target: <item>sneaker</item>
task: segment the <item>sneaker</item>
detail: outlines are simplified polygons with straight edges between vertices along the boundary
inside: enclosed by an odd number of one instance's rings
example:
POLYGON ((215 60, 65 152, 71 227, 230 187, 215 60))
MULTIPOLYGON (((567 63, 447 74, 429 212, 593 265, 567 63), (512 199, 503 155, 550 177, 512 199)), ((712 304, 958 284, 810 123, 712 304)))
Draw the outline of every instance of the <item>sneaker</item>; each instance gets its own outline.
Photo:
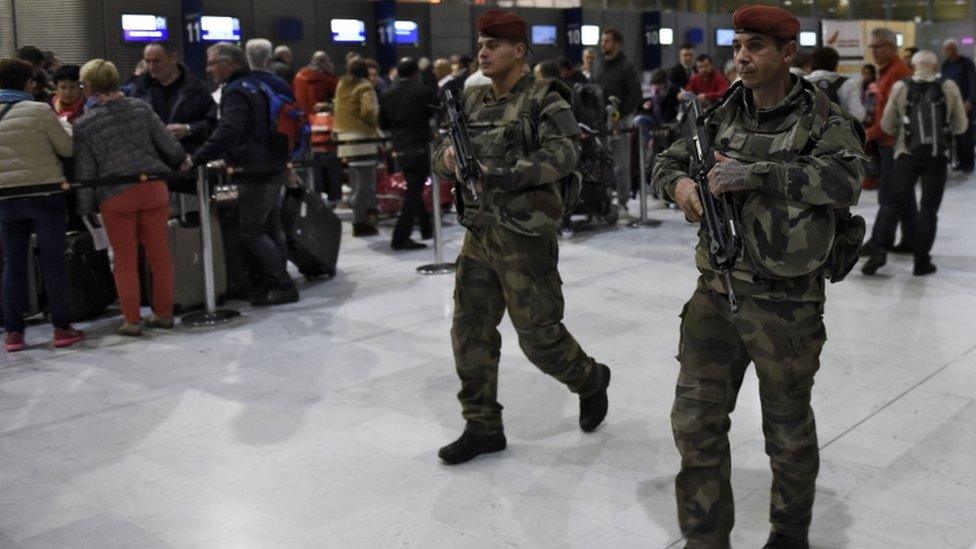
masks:
POLYGON ((148 328, 173 329, 175 325, 175 321, 173 317, 162 317, 154 314, 143 322, 144 326, 148 328))
POLYGON ((296 286, 292 285, 287 288, 275 288, 270 290, 264 294, 251 300, 252 305, 258 307, 270 306, 282 304, 293 303, 299 301, 299 293, 296 286))
POLYGON ((585 432, 593 432, 604 420, 608 411, 608 399, 607 390, 610 382, 611 372, 608 366, 601 364, 596 365, 604 371, 603 384, 597 392, 587 397, 580 397, 580 407, 579 424, 581 429, 585 432))
POLYGON ((805 538, 802 539, 788 536, 782 533, 776 532, 772 532, 763 548, 764 549, 809 549, 809 541, 805 538))
POLYGON ((138 337, 142 335, 142 330, 140 324, 132 324, 125 322, 116 329, 116 334, 121 336, 134 337, 138 337))
POLYGON ((407 239, 406 241, 391 244, 392 249, 398 251, 406 251, 422 249, 427 248, 427 245, 422 243, 417 242, 411 239, 407 239))
POLYGON ((54 328, 54 347, 59 348, 67 347, 85 339, 85 334, 82 330, 77 330, 69 326, 66 328, 54 328))
POLYGON ((493 453, 506 449, 507 443, 504 433, 484 434, 472 433, 466 430, 458 440, 440 449, 438 455, 443 462, 449 465, 455 465, 469 461, 482 454, 493 453))
POLYGON ((5 337, 5 348, 7 352, 17 352, 26 348, 23 332, 8 332, 5 337))

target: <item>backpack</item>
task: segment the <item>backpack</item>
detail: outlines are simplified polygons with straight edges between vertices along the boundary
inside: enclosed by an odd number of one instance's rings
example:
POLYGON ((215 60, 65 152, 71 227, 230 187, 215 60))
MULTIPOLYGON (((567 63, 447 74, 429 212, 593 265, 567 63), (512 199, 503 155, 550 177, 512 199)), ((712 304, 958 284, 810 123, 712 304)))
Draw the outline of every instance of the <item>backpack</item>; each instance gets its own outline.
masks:
POLYGON ((582 84, 578 83, 574 85, 574 89, 578 98, 578 105, 574 105, 574 112, 578 114, 578 122, 598 131, 605 130, 606 120, 606 101, 601 87, 595 84, 582 84))
POLYGON ((249 90, 262 92, 268 100, 270 121, 269 127, 272 131, 271 142, 272 151, 276 153, 284 152, 277 149, 285 149, 284 140, 287 140, 286 155, 289 161, 303 161, 310 152, 312 130, 306 114, 293 99, 276 93, 263 82, 248 79, 242 80, 240 85, 249 90))
POLYGON ((947 104, 943 90, 943 79, 939 78, 932 82, 918 82, 908 78, 902 81, 907 85, 907 96, 904 116, 902 122, 906 148, 911 154, 930 153, 934 156, 947 149, 952 139, 948 131, 947 116, 947 104), (931 146, 931 151, 921 149, 931 146))
POLYGON ((839 95, 839 90, 841 87, 848 79, 847 77, 837 77, 835 80, 831 81, 825 78, 816 81, 816 86, 827 96, 830 101, 843 107, 839 95))

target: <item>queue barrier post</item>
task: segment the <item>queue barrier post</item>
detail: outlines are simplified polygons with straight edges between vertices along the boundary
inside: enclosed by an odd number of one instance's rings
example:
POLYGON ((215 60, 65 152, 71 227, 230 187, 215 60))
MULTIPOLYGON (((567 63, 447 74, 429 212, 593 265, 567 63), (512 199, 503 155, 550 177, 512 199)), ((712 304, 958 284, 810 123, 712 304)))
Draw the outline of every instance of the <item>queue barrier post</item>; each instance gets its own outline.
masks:
POLYGON ((647 197, 647 170, 646 157, 647 141, 643 129, 636 125, 638 138, 639 154, 639 197, 640 215, 639 219, 628 224, 628 228, 652 228, 660 226, 663 223, 659 220, 648 218, 647 197))
MULTIPOLYGON (((435 259, 434 263, 422 265, 416 269, 418 273, 426 275, 446 274, 453 273, 456 269, 455 263, 444 263, 443 254, 442 213, 441 202, 441 196, 440 181, 431 168, 432 200, 434 231, 433 235, 434 241, 434 245, 435 259)), ((431 153, 431 160, 433 156, 431 153)))
POLYGON ((200 210, 199 212, 201 228, 201 247, 203 263, 206 307, 204 311, 190 313, 181 317, 181 324, 191 327, 211 327, 223 324, 241 315, 239 311, 226 309, 217 310, 213 245, 213 237, 211 228, 210 191, 208 183, 208 174, 206 166, 199 166, 197 170, 197 192, 200 210))

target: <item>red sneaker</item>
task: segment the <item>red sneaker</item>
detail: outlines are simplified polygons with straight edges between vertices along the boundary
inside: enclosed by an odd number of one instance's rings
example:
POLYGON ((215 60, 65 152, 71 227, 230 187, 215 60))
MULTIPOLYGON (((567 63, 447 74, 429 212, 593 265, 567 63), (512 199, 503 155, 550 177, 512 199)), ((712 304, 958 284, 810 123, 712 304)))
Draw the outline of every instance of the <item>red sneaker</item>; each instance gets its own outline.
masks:
POLYGON ((85 339, 85 332, 69 327, 67 328, 55 328, 54 333, 54 347, 59 348, 66 347, 72 345, 85 339))
POLYGON ((5 348, 7 352, 15 352, 23 350, 26 346, 24 340, 24 336, 23 332, 8 332, 5 337, 5 348))

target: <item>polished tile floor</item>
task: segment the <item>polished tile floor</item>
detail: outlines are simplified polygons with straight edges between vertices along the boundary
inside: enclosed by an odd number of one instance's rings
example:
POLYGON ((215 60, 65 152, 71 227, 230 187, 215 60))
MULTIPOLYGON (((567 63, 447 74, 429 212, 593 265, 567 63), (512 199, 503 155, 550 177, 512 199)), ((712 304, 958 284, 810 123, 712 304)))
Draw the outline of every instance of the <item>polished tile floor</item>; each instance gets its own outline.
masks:
MULTIPOLYGON (((614 367, 610 416, 601 431, 586 435, 576 428, 577 399, 525 361, 508 320, 504 321, 501 386, 510 450, 452 469, 439 464, 435 450, 461 430, 449 336, 453 278, 418 276, 414 267, 433 259, 430 250, 393 255, 385 238, 355 240, 345 235, 338 279, 302 287, 302 302, 269 310, 244 309, 242 321, 212 331, 177 330, 128 341, 112 335, 113 318, 87 325, 91 338, 77 349, 54 351, 45 326, 28 331, 29 351, 0 357, 0 547, 203 547, 633 548, 681 546, 675 515, 673 476, 679 463, 667 420, 676 376, 677 312, 694 287, 693 230, 675 211, 653 210, 661 228, 581 231, 561 248, 568 325, 589 353, 614 367)), ((896 256, 876 279, 859 275, 830 288, 826 320, 829 337, 814 393, 823 460, 811 538, 815 547, 890 548, 976 548, 976 226, 976 180, 953 179, 946 195, 935 253, 939 274, 922 279, 911 276, 911 260, 896 256)), ((762 443, 756 378, 749 373, 733 418, 734 477, 737 519, 733 546, 756 549, 766 539, 769 473, 762 443)), ((463 231, 455 225, 446 229, 448 257, 456 254, 463 231)), ((877 195, 865 192, 861 212, 873 220, 877 195)))

